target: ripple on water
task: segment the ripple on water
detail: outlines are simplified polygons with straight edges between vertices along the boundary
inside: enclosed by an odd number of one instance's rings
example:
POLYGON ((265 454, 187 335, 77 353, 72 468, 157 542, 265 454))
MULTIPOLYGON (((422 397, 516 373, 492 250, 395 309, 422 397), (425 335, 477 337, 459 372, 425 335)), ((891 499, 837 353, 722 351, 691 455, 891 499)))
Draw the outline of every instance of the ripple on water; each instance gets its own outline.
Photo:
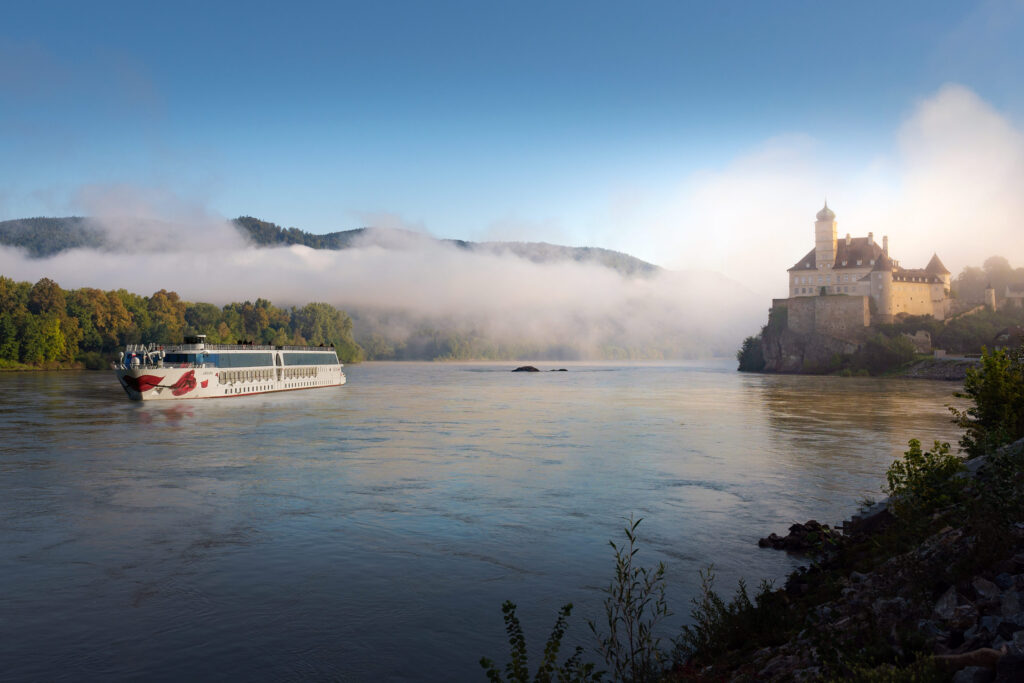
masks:
POLYGON ((530 639, 547 635, 559 604, 575 602, 572 643, 590 646, 581 620, 600 616, 602 593, 613 571, 608 539, 620 542, 626 518, 642 515, 640 556, 644 563, 667 563, 673 629, 683 622, 699 582, 697 571, 714 561, 723 591, 742 576, 751 582, 780 576, 793 565, 789 557, 756 549, 756 538, 811 517, 833 523, 879 486, 885 467, 910 438, 956 440, 942 404, 951 402, 949 384, 737 375, 730 364, 557 364, 569 373, 510 374, 511 364, 409 364, 366 364, 349 369, 349 385, 336 389, 169 405, 129 403, 107 373, 0 375, 0 548, 0 582, 0 664, 12 679, 269 679, 448 680, 479 677, 478 658, 507 652, 499 605, 512 598, 530 639))

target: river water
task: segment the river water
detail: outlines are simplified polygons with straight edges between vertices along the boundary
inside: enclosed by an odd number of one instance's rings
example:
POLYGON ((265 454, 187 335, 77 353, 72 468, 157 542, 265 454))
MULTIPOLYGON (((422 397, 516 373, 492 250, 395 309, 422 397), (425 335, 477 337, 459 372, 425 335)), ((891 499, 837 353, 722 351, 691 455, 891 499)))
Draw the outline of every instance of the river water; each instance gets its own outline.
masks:
POLYGON ((811 518, 836 524, 865 496, 878 497, 886 466, 914 438, 956 441, 946 408, 955 385, 922 381, 738 374, 730 362, 693 364, 567 365, 567 373, 509 373, 512 364, 371 363, 345 368, 350 382, 345 387, 241 398, 144 404, 128 402, 110 373, 0 374, 0 679, 21 680, 271 680, 482 680, 479 657, 508 658, 500 607, 506 598, 517 602, 535 664, 560 604, 574 602, 567 644, 594 644, 585 620, 602 615, 601 591, 613 574, 612 540, 621 541, 625 517, 642 516, 640 562, 666 562, 671 617, 664 625, 669 638, 686 622, 701 570, 713 562, 721 591, 730 593, 738 579, 780 578, 797 564, 794 558, 755 546, 759 537, 811 518))

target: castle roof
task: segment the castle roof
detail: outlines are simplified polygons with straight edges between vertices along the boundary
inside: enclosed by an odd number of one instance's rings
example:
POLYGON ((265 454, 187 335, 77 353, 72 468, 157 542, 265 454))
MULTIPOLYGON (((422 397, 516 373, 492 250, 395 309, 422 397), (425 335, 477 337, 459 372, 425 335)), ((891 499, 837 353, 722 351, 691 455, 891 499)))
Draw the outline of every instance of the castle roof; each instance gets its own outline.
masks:
POLYGON ((836 259, 834 269, 853 268, 862 268, 867 265, 871 265, 872 261, 876 263, 884 254, 882 248, 875 242, 866 237, 851 238, 849 245, 844 238, 837 241, 837 248, 836 259))
POLYGON ((834 212, 828 207, 826 199, 824 206, 816 215, 816 219, 819 221, 829 221, 834 220, 835 216, 834 212))
POLYGON ((816 270, 816 262, 815 249, 812 248, 808 254, 798 261, 795 265, 788 269, 788 271, 807 270, 816 270))
POLYGON ((876 259, 874 267, 872 269, 873 272, 878 272, 893 271, 895 270, 892 259, 883 253, 878 259, 876 259))
POLYGON ((933 256, 927 265, 925 270, 931 273, 942 274, 952 274, 946 268, 937 255, 933 253, 933 256))
MULTIPOLYGON (((849 245, 844 238, 837 240, 836 247, 836 257, 833 269, 837 270, 869 267, 883 255, 883 251, 877 242, 871 241, 866 237, 850 238, 849 245)), ((814 248, 787 271, 797 271, 816 270, 817 266, 814 248)))

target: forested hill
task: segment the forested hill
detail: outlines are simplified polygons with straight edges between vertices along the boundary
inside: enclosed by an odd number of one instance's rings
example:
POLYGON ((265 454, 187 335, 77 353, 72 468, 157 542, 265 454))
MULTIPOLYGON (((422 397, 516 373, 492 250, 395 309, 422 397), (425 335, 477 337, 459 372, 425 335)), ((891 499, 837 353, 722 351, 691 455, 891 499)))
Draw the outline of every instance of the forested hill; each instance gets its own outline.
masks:
POLYGON ((24 248, 33 257, 41 258, 51 256, 65 250, 82 247, 101 248, 105 242, 103 233, 94 227, 84 217, 66 217, 58 218, 36 217, 0 222, 0 244, 24 248))
MULTIPOLYGON (((610 268, 628 276, 652 275, 659 270, 657 266, 620 252, 595 247, 572 247, 533 242, 487 242, 479 243, 460 240, 441 240, 416 232, 387 228, 361 228, 323 234, 314 234, 294 227, 286 228, 249 216, 243 216, 232 221, 241 233, 257 246, 302 245, 317 249, 342 250, 358 245, 374 245, 389 249, 407 249, 419 244, 447 243, 470 251, 500 255, 508 254, 538 263, 570 261, 594 263, 610 268)), ((58 218, 27 218, 0 222, 0 245, 20 247, 36 258, 48 257, 66 250, 81 247, 101 248, 107 243, 104 233, 86 218, 78 217, 58 218)))
POLYGON ((620 252, 596 247, 571 247, 538 242, 474 242, 462 240, 439 240, 416 232, 390 228, 362 228, 319 235, 303 231, 297 228, 283 228, 275 224, 247 216, 235 219, 235 224, 257 245, 299 244, 318 249, 346 249, 357 243, 361 245, 375 245, 387 248, 408 248, 422 242, 439 242, 451 244, 470 251, 501 255, 509 254, 538 263, 564 261, 593 262, 615 270, 628 276, 653 274, 659 270, 657 266, 620 252))

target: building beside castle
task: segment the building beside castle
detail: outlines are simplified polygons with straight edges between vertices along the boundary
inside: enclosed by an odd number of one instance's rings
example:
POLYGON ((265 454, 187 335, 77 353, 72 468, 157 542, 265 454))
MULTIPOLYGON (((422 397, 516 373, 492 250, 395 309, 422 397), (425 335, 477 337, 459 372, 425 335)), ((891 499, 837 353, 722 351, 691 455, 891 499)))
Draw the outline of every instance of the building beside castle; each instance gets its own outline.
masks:
MULTIPOLYGON (((832 297, 850 297, 863 298, 861 304, 870 311, 870 319, 884 323, 901 314, 930 315, 940 320, 945 319, 950 313, 950 273, 935 254, 924 269, 907 269, 889 255, 888 236, 884 236, 880 245, 871 232, 865 237, 852 238, 849 234, 839 239, 835 214, 826 203, 815 217, 815 247, 789 269, 789 301, 796 303, 804 297, 827 297, 814 305, 815 309, 841 308, 852 310, 858 306, 852 301, 841 303, 832 297)), ((808 308, 809 302, 802 302, 797 308, 808 308)))

